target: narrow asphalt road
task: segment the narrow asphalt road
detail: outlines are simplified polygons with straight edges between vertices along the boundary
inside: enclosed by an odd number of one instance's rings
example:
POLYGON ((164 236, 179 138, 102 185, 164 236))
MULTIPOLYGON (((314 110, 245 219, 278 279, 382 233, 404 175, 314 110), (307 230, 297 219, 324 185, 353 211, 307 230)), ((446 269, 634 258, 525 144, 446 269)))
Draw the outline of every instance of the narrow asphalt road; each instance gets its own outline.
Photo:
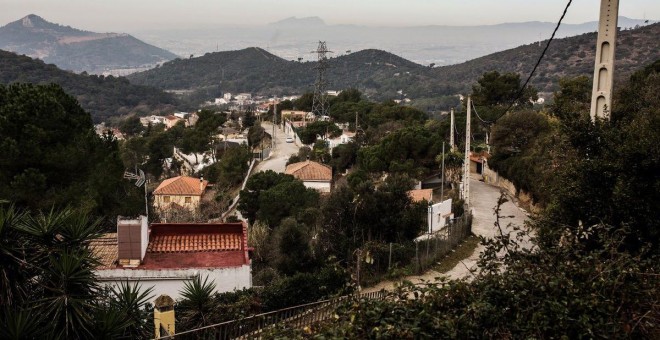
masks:
MULTIPOLYGON (((476 235, 490 238, 499 235, 499 231, 495 224, 496 219, 495 210, 499 198, 501 193, 500 188, 486 184, 475 177, 470 179, 470 202, 473 215, 473 219, 472 232, 476 235)), ((396 283, 406 280, 416 283, 434 281, 437 277, 445 276, 451 279, 459 279, 466 278, 471 275, 470 270, 477 268, 477 261, 480 254, 484 249, 483 245, 479 244, 473 253, 467 258, 463 260, 446 273, 440 273, 432 270, 417 276, 411 276, 395 281, 384 281, 372 287, 367 288, 362 291, 366 292, 379 291, 382 289, 391 290, 394 288, 396 283)), ((514 233, 514 226, 522 227, 528 218, 527 213, 522 210, 509 200, 501 206, 500 217, 500 223, 504 233, 510 232, 514 233)), ((525 247, 532 247, 531 243, 527 241, 522 245, 525 247)))
POLYGON ((261 126, 265 129, 266 132, 274 136, 274 147, 269 158, 259 163, 254 171, 257 172, 271 170, 281 173, 285 172, 286 164, 290 156, 298 153, 299 147, 294 143, 286 143, 286 137, 293 137, 293 133, 284 132, 277 124, 273 130, 273 124, 269 122, 262 122, 261 126))
MULTIPOLYGON (((294 143, 287 143, 285 138, 293 136, 293 134, 282 131, 277 124, 274 128, 272 123, 268 122, 262 122, 261 125, 265 130, 265 131, 273 136, 274 143, 270 157, 256 165, 255 169, 253 170, 252 174, 263 171, 272 170, 276 172, 283 173, 286 167, 286 163, 291 155, 298 153, 299 146, 294 143)), ((227 217, 231 215, 235 216, 240 220, 246 220, 235 207, 227 213, 227 217)), ((238 195, 235 199, 236 200, 240 199, 238 195)))

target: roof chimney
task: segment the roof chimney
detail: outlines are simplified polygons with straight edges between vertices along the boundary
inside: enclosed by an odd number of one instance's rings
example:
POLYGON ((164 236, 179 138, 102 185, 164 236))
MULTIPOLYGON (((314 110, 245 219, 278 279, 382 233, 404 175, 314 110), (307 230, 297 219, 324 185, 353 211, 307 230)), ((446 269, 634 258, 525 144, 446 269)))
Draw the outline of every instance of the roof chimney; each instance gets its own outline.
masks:
POLYGON ((203 194, 204 188, 203 181, 204 183, 203 176, 201 176, 200 179, 200 193, 203 194))
POLYGON ((132 219, 119 216, 117 222, 118 259, 119 261, 119 265, 126 267, 136 267, 140 265, 145 256, 148 243, 148 222, 146 216, 141 216, 136 219, 132 219))

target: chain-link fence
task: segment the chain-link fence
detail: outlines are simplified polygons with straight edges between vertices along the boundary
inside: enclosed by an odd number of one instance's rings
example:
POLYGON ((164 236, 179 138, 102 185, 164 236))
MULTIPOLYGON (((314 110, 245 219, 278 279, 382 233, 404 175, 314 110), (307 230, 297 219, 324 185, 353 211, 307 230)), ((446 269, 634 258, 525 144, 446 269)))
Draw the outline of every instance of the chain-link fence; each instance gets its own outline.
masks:
POLYGON ((355 264, 356 278, 360 285, 368 285, 378 282, 389 275, 396 276, 400 274, 417 274, 425 272, 451 251, 462 241, 471 234, 471 215, 464 216, 458 218, 438 232, 421 236, 413 241, 402 243, 369 242, 355 252, 358 260, 355 264))

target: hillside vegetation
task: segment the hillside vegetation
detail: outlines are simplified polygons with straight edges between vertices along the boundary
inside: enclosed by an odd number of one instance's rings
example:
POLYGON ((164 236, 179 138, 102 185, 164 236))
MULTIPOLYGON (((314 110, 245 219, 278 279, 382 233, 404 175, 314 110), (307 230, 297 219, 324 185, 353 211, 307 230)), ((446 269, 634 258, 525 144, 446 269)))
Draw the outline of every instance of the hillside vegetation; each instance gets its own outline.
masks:
MULTIPOLYGON (((496 70, 502 73, 515 72, 528 75, 544 47, 532 44, 493 54, 457 65, 434 68, 417 64, 387 52, 376 50, 365 50, 329 59, 327 75, 329 89, 357 88, 371 98, 377 100, 400 98, 404 95, 417 101, 465 92, 486 71, 496 70)), ((177 59, 152 70, 130 75, 129 79, 136 84, 149 85, 167 89, 187 89, 204 90, 210 98, 223 92, 249 92, 267 95, 293 93, 301 93, 312 90, 316 77, 317 62, 301 62, 285 60, 259 48, 249 48, 244 50, 209 53, 200 57, 183 60, 177 59)), ((591 77, 592 73, 596 34, 591 33, 553 41, 537 74, 531 83, 541 92, 551 92, 557 89, 558 80, 562 77, 583 75, 591 77)), ((629 76, 634 68, 660 58, 657 38, 660 34, 660 23, 633 30, 619 32, 616 69, 619 80, 629 76)), ((432 105, 426 109, 438 109, 432 105)))
POLYGON ((130 84, 128 80, 124 78, 110 76, 106 77, 94 75, 80 74, 64 71, 51 64, 46 64, 42 61, 0 50, 0 84, 22 83, 45 84, 55 83, 59 85, 69 94, 73 95, 78 101, 84 110, 90 113, 95 122, 105 121, 109 117, 132 113, 140 113, 144 114, 156 111, 171 110, 177 105, 177 101, 172 95, 155 88, 130 84))

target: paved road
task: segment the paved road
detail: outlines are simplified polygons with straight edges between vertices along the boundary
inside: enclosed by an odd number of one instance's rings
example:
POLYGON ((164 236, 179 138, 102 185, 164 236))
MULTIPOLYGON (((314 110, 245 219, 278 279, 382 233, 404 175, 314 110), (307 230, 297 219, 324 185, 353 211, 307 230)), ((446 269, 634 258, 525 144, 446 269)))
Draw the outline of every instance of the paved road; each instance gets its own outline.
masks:
POLYGON ((272 171, 283 173, 286 167, 286 163, 291 155, 298 153, 299 147, 294 143, 286 143, 286 138, 294 135, 292 133, 288 133, 276 126, 274 130, 271 122, 262 122, 261 126, 266 130, 266 132, 274 136, 275 145, 268 159, 263 161, 258 164, 255 172, 259 171, 274 170, 272 171))
MULTIPOLYGON (((472 232, 476 235, 493 238, 492 237, 499 235, 499 231, 495 226, 496 217, 494 211, 500 196, 500 188, 479 181, 476 177, 470 179, 470 189, 471 191, 470 200, 473 216, 472 232)), ((480 243, 471 256, 459 263, 449 271, 445 273, 439 273, 432 270, 420 276, 411 276, 403 279, 419 284, 422 280, 427 281, 432 281, 441 276, 446 276, 452 279, 458 279, 465 278, 471 275, 469 269, 476 269, 478 260, 480 253, 485 249, 480 243)), ((508 201, 502 205, 501 209, 500 216, 512 216, 499 220, 504 233, 513 232, 513 226, 523 226, 528 217, 526 213, 512 202, 508 201)), ((378 291, 382 289, 391 290, 398 281, 384 281, 375 286, 365 289, 364 292, 378 291)), ((530 242, 526 242, 522 245, 528 248, 532 246, 530 242)))
MULTIPOLYGON (((294 143, 286 143, 286 138, 293 135, 290 133, 283 132, 277 125, 273 130, 273 124, 269 122, 262 122, 261 125, 267 133, 274 135, 275 142, 269 158, 257 164, 252 174, 257 172, 271 170, 282 173, 285 171, 287 161, 292 154, 297 154, 299 147, 294 143)), ((245 220, 238 210, 234 209, 229 211, 228 215, 234 215, 240 220, 245 220)), ((238 196, 234 199, 239 200, 238 196)))

